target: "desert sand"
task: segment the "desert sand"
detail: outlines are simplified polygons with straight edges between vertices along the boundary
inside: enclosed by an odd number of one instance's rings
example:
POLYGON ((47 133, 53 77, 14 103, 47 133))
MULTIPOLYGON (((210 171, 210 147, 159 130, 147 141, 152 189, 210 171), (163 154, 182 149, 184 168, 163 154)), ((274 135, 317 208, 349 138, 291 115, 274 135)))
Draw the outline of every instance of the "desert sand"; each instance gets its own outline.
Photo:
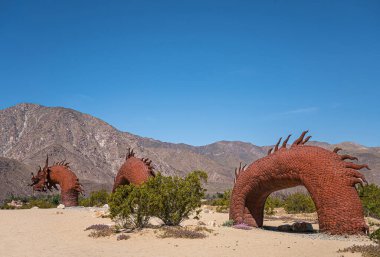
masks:
MULTIPOLYGON (((150 256, 159 257, 163 256, 167 257, 174 256, 178 257, 195 256, 221 257, 225 256, 288 257, 300 256, 310 257, 333 256, 360 256, 360 254, 344 253, 337 253, 337 250, 356 244, 370 244, 369 240, 363 237, 333 237, 321 234, 301 234, 287 233, 261 229, 243 230, 220 226, 224 221, 228 220, 228 214, 209 211, 202 212, 201 220, 214 230, 204 239, 188 239, 156 238, 160 232, 156 229, 145 229, 139 232, 130 233, 131 238, 127 240, 117 241, 115 236, 94 239, 88 236, 89 231, 83 231, 87 227, 94 224, 114 224, 110 219, 97 217, 97 210, 93 208, 62 209, 0 210, 0 257, 59 257, 64 256, 83 257, 150 256)), ((277 226, 283 224, 291 224, 292 220, 282 219, 276 220, 265 220, 265 226, 277 226)), ((184 221, 183 225, 196 225, 199 221, 192 219, 184 221)), ((317 229, 317 224, 312 225, 317 229)))

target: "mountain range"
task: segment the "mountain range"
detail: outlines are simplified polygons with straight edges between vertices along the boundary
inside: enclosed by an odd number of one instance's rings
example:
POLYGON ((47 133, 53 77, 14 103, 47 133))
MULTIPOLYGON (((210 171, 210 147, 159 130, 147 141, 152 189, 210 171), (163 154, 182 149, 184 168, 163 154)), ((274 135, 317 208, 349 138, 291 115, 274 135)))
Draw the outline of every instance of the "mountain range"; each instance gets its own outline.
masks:
MULTIPOLYGON (((10 195, 27 195, 32 193, 31 189, 27 187, 31 177, 30 173, 38 171, 38 165, 43 166, 47 154, 51 163, 56 161, 67 160, 72 169, 76 173, 87 192, 100 189, 111 189, 116 173, 123 162, 128 148, 133 148, 137 156, 151 159, 156 171, 160 171, 165 175, 176 175, 183 176, 193 170, 203 170, 208 173, 209 179, 207 186, 209 193, 220 192, 233 186, 234 170, 240 162, 250 163, 266 155, 270 146, 257 146, 250 143, 235 141, 221 141, 203 146, 197 146, 169 143, 120 131, 103 121, 90 115, 70 109, 59 107, 47 107, 39 105, 22 103, 0 111, 0 177, 1 181, 0 192, 0 200, 10 195)), ((380 159, 380 147, 366 147, 355 143, 347 142, 332 145, 327 143, 311 141, 310 145, 316 145, 329 149, 339 146, 344 149, 343 153, 348 153, 358 157, 360 162, 368 164, 372 169, 368 171, 363 171, 370 182, 380 184, 380 159)))

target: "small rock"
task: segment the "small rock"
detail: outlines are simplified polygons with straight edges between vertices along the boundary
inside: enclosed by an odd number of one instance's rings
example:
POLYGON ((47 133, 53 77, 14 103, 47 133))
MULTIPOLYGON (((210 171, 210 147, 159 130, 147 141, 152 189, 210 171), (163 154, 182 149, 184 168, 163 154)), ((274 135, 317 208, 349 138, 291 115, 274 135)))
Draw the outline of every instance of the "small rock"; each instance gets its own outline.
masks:
POLYGON ((216 227, 216 222, 214 219, 213 221, 209 221, 207 225, 212 227, 216 227))
POLYGON ((30 209, 39 209, 39 207, 35 206, 30 209))
POLYGON ((197 225, 201 226, 205 226, 207 224, 202 221, 199 221, 198 220, 197 225))
POLYGON ((281 225, 277 227, 278 231, 285 232, 292 232, 292 226, 288 224, 284 224, 286 225, 281 225))
POLYGON ((108 211, 107 211, 97 210, 99 211, 94 211, 94 214, 92 216, 97 218, 101 218, 107 216, 109 214, 108 211))
POLYGON ((109 209, 109 205, 107 204, 106 204, 102 206, 104 207, 102 208, 109 209))
POLYGON ((299 232, 297 233, 301 232, 305 233, 306 232, 313 232, 313 228, 311 223, 305 222, 297 222, 293 224, 292 223, 292 228, 293 232, 299 232))
POLYGON ((202 212, 207 213, 211 212, 207 209, 206 209, 202 212))
POLYGON ((57 207, 57 209, 65 209, 65 205, 61 204, 60 203, 57 207))
POLYGON ((302 233, 313 232, 313 228, 311 223, 303 222, 296 222, 291 225, 287 224, 279 226, 278 227, 278 231, 285 232, 291 232, 302 233))
POLYGON ((20 201, 16 200, 12 200, 11 202, 6 205, 11 206, 15 208, 19 208, 22 207, 23 203, 20 201))

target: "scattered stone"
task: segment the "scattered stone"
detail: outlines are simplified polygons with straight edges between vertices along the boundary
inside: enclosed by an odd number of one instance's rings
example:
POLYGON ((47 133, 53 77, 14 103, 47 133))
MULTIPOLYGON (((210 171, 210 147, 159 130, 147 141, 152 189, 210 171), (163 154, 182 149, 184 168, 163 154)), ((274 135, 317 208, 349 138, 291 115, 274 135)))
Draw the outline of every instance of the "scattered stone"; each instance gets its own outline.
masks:
POLYGON ((16 208, 21 208, 23 205, 22 201, 14 200, 11 201, 11 202, 6 205, 16 208))
POLYGON ((292 228, 295 233, 296 232, 301 232, 306 233, 310 232, 309 233, 314 231, 311 223, 305 222, 297 222, 292 225, 292 228))
POLYGON ((65 209, 65 205, 61 204, 60 203, 57 207, 57 209, 65 209))
POLYGON ((284 224, 286 225, 281 225, 277 227, 278 231, 285 232, 292 232, 292 226, 288 224, 284 224))
POLYGON ((95 211, 93 215, 91 216, 98 218, 100 218, 103 214, 104 216, 104 212, 100 211, 95 211))
POLYGON ((93 215, 91 216, 98 218, 103 218, 108 216, 109 214, 108 209, 107 211, 101 210, 95 210, 93 215))
POLYGON ((207 224, 202 221, 198 221, 197 224, 199 226, 204 226, 207 224))
POLYGON ((278 227, 278 231, 285 232, 305 233, 310 233, 314 231, 311 223, 305 222, 296 222, 291 225, 287 224, 279 226, 278 227))
POLYGON ((39 209, 39 207, 35 206, 30 209, 39 209))
POLYGON ((216 227, 216 222, 214 219, 213 221, 209 221, 207 225, 212 227, 216 227))

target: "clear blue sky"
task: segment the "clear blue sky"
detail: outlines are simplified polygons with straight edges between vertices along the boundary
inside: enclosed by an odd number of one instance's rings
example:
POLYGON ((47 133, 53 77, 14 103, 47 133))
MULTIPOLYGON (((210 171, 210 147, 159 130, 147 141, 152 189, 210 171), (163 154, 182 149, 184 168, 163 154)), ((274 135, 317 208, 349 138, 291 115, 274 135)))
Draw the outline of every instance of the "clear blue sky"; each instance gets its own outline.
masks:
POLYGON ((370 146, 380 146, 380 1, 372 1, 205 1, 141 1, 28 1, 0 0, 0 110, 24 101, 49 106, 64 106, 99 117, 120 130, 165 141, 201 145, 220 140, 240 140, 262 145, 274 144, 279 137, 292 133, 297 135, 304 129, 309 129, 316 140, 331 142, 351 141, 370 146))

